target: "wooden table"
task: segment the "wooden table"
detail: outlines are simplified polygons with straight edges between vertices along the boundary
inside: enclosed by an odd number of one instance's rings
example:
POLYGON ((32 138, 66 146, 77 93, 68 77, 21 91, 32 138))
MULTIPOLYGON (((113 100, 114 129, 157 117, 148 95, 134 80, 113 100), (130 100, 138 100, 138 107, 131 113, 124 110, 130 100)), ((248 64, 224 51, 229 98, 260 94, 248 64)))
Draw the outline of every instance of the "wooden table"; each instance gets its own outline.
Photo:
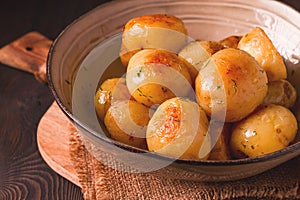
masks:
MULTIPOLYGON (((69 200, 84 199, 80 188, 54 172, 43 160, 38 150, 36 138, 36 131, 40 119, 54 100, 46 84, 42 84, 35 79, 33 75, 4 65, 0 64, 0 200, 15 199, 26 199, 30 200, 41 199, 64 199, 69 200)), ((70 23, 76 18, 100 4, 104 2, 103 0, 74 0, 70 1, 50 0, 5 0, 0 2, 0 48, 13 41, 30 31, 38 31, 47 37, 52 40, 70 23)))
MULTIPOLYGON (((54 172, 43 160, 38 150, 36 138, 36 132, 39 121, 47 109, 53 101, 47 85, 39 82, 31 74, 0 64, 0 199, 70 199, 74 200, 83 198, 80 188, 54 172)), ((0 48, 28 32, 33 31, 38 31, 52 40, 71 22, 78 17, 89 10, 106 1, 104 0, 74 0, 70 1, 50 0, 6 0, 0 2, 0 48)), ((300 1, 296 0, 284 0, 284 2, 292 6, 296 9, 300 11, 300 1)))

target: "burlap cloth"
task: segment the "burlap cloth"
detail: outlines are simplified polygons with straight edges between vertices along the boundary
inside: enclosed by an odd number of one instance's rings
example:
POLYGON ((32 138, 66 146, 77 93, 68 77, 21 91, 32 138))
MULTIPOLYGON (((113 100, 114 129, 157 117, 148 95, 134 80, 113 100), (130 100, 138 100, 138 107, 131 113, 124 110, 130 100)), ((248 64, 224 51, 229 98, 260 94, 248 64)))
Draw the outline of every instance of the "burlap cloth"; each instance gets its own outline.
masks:
POLYGON ((85 148, 77 133, 72 133, 70 137, 70 151, 73 164, 76 169, 85 199, 188 199, 203 199, 207 200, 212 199, 300 199, 300 156, 271 170, 259 175, 245 179, 236 181, 210 183, 178 180, 162 178, 148 174, 142 174, 128 173, 112 169, 96 160, 85 148))

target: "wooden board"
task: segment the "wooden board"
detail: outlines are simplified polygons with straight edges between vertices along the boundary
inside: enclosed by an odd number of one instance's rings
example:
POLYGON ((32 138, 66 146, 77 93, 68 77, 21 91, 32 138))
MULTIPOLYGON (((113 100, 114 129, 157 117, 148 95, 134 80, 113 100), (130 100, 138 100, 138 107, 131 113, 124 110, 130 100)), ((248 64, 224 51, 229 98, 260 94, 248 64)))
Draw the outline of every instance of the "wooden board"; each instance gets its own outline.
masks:
POLYGON ((76 131, 76 129, 69 120, 59 108, 56 102, 54 102, 47 111, 42 118, 39 123, 37 131, 37 137, 38 147, 41 154, 46 163, 55 171, 62 176, 79 186, 80 184, 75 170, 72 164, 71 158, 69 152, 69 137, 72 131, 76 131))
POLYGON ((31 73, 35 75, 36 79, 42 82, 47 82, 46 71, 46 61, 47 57, 52 41, 47 38, 41 34, 37 32, 30 32, 28 33, 9 44, 0 49, 0 62, 9 66, 31 73))

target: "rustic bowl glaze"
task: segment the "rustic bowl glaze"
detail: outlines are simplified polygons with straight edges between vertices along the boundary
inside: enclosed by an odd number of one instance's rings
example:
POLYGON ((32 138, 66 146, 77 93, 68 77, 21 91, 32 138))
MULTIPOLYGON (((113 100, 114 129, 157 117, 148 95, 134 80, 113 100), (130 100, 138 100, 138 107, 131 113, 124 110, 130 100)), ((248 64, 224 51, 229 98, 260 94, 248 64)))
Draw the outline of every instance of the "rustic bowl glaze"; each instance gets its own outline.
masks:
MULTIPOLYGON (((97 121, 93 103, 93 97, 100 77, 104 78, 124 75, 124 69, 106 68, 119 56, 120 36, 123 25, 131 18, 147 14, 160 13, 166 13, 174 15, 182 19, 186 25, 190 36, 197 39, 219 40, 231 35, 243 35, 256 25, 262 27, 269 36, 285 60, 288 68, 288 78, 300 93, 300 83, 297 79, 300 75, 300 14, 291 8, 277 1, 263 0, 242 1, 238 0, 176 0, 172 1, 164 0, 150 0, 146 1, 134 0, 120 0, 104 4, 90 11, 69 25, 55 40, 49 54, 47 65, 47 73, 51 90, 58 104, 65 114, 76 124, 82 140, 87 148, 99 161, 116 169, 131 172, 148 172, 156 175, 188 180, 207 181, 220 181, 235 180, 259 174, 293 158, 300 154, 300 142, 296 142, 285 149, 261 157, 224 161, 211 161, 177 160, 128 146, 112 140, 104 135, 104 130, 97 121)), ((299 100, 293 110, 297 118, 300 118, 299 100)))

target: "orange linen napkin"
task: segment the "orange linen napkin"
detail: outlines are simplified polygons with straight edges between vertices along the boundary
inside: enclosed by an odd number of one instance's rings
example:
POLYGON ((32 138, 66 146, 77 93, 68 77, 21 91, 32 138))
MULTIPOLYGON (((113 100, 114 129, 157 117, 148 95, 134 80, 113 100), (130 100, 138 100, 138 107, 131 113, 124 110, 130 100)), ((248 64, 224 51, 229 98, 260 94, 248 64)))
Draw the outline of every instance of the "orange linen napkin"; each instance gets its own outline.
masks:
POLYGON ((212 183, 188 181, 169 179, 163 178, 146 173, 140 174, 129 173, 115 170, 101 163, 92 156, 85 148, 77 133, 72 133, 70 137, 70 150, 72 161, 77 172, 85 199, 184 199, 188 200, 193 199, 203 199, 207 200, 214 199, 300 199, 300 156, 271 170, 259 175, 241 180, 226 182, 218 182, 212 183))

